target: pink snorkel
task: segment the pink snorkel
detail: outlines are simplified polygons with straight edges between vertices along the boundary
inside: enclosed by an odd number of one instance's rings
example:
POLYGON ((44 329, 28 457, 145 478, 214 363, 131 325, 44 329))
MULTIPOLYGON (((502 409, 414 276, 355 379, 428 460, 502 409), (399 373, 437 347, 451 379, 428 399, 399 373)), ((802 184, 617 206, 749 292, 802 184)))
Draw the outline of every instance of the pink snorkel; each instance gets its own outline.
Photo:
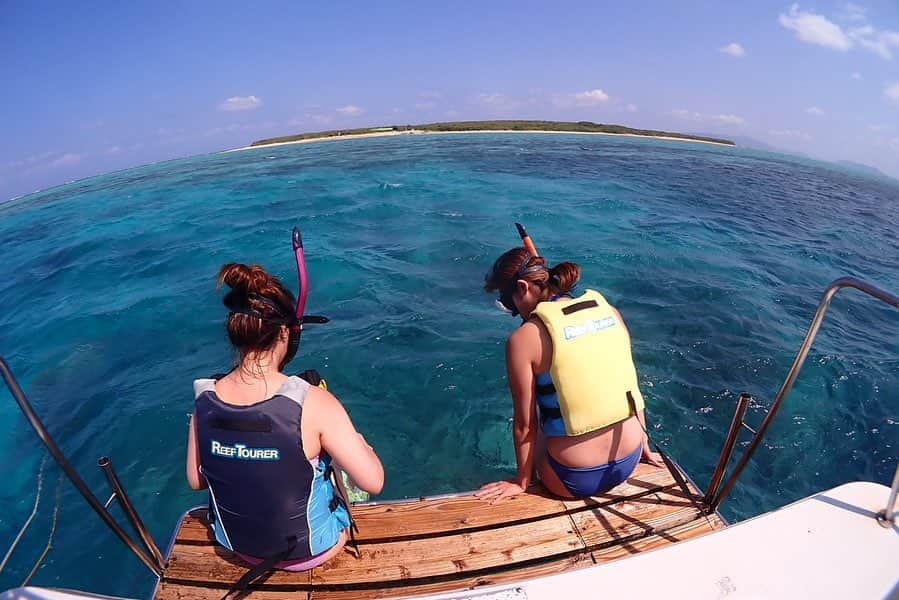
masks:
POLYGON ((298 296, 295 314, 296 314, 297 323, 290 329, 298 331, 302 331, 303 318, 304 310, 308 293, 308 277, 305 260, 301 233, 298 227, 294 227, 292 234, 292 243, 295 255, 298 279, 298 296))
POLYGON ((298 227, 294 227, 292 234, 292 243, 295 255, 298 279, 298 295, 294 322, 289 326, 290 334, 287 352, 281 365, 281 369, 293 359, 297 351, 304 323, 326 323, 330 320, 325 316, 304 315, 305 308, 309 287, 307 270, 301 233, 298 227))

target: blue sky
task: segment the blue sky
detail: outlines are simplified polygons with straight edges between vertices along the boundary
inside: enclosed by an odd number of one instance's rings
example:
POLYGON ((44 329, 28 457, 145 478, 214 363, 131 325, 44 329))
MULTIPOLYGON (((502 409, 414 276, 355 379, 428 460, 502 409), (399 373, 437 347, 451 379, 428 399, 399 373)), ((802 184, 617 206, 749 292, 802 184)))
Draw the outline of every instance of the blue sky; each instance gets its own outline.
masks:
POLYGON ((313 130, 450 120, 504 118, 582 119, 640 127, 751 137, 783 149, 826 159, 865 162, 899 178, 899 2, 705 2, 338 2, 108 2, 0 1, 0 131, 0 201, 63 182, 136 165, 239 146, 260 138, 313 130))

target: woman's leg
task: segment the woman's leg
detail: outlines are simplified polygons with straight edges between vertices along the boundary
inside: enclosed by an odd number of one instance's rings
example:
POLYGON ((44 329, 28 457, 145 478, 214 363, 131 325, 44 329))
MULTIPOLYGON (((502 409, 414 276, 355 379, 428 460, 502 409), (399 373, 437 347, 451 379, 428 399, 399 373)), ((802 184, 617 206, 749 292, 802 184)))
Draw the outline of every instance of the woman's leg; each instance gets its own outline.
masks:
POLYGON ((567 499, 574 499, 576 498, 561 481, 549 462, 547 453, 545 450, 537 456, 539 456, 537 469, 541 482, 548 491, 554 495, 567 499))

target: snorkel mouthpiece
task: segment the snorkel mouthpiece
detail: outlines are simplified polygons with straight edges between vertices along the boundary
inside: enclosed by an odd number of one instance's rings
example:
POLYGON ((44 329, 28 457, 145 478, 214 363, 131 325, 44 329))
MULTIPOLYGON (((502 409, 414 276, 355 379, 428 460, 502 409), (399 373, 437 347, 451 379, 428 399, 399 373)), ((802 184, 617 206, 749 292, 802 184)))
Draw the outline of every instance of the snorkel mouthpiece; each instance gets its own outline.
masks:
POLYGON ((535 246, 530 237, 527 233, 523 225, 516 222, 515 225, 517 229, 524 246, 532 256, 539 256, 535 246))

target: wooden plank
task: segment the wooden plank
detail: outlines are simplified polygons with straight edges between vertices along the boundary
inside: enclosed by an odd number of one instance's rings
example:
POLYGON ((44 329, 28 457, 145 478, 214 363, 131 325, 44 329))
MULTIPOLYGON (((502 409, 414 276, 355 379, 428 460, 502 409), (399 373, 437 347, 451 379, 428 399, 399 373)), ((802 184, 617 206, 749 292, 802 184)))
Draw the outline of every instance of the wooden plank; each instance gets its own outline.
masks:
POLYGON ((567 515, 507 527, 433 538, 359 545, 363 555, 358 559, 342 554, 313 571, 313 583, 321 584, 384 581, 430 577, 454 576, 467 571, 495 568, 510 568, 516 563, 545 559, 552 556, 569 554, 584 548, 567 515))
POLYGON ((577 511, 585 508, 610 504, 635 497, 649 494, 678 485, 670 473, 665 467, 657 467, 644 463, 639 463, 631 476, 624 482, 605 493, 586 498, 562 501, 568 511, 577 511))
POLYGON ((175 544, 186 543, 204 544, 211 545, 216 543, 214 535, 205 518, 205 510, 199 511, 186 515, 182 521, 176 536, 175 544))
MULTIPOLYGON (((355 558, 348 549, 312 572, 312 583, 335 584, 348 584, 366 582, 382 582, 431 577, 455 577, 472 570, 512 567, 516 563, 575 553, 583 546, 567 515, 503 528, 407 541, 360 544, 361 558, 355 558)), ((246 569, 246 565, 222 547, 185 544, 175 544, 165 574, 167 580, 202 582, 235 581, 246 569)), ((267 584, 297 585, 302 574, 278 571, 269 576, 267 584)))
POLYGON ((314 589, 311 595, 311 600, 364 600, 370 598, 378 599, 404 597, 433 593, 469 590, 488 585, 512 583, 535 577, 549 575, 594 565, 589 553, 581 553, 558 561, 491 574, 467 577, 441 582, 414 585, 405 585, 401 587, 386 587, 371 589, 346 589, 342 590, 324 589, 314 589))
POLYGON ((472 495, 432 500, 411 500, 407 502, 378 505, 362 505, 353 507, 353 514, 359 528, 357 539, 361 541, 372 540, 394 540, 422 537, 449 532, 455 533, 492 527, 551 516, 564 514, 567 508, 560 500, 549 496, 541 487, 535 486, 527 492, 492 505, 472 495))
POLYGON ((591 553, 595 562, 599 564, 616 560, 669 545, 677 542, 701 536, 716 530, 723 529, 725 525, 718 516, 713 514, 707 517, 699 517, 694 520, 650 536, 596 550, 591 553))
POLYGON ((650 535, 656 532, 694 520, 699 514, 695 507, 687 500, 668 491, 662 491, 639 498, 626 500, 610 505, 598 506, 572 514, 571 518, 588 549, 594 549, 598 547, 650 535))
MULTIPOLYGON (((219 587, 211 587, 197 586, 167 582, 161 582, 154 599, 159 600, 221 600, 231 584, 223 584, 219 587)), ((307 591, 285 590, 257 590, 251 588, 251 593, 240 597, 258 600, 310 600, 311 592, 307 591)))
MULTIPOLYGON (((426 500, 416 499, 401 503, 358 505, 353 509, 359 530, 358 541, 377 540, 382 541, 406 539, 444 533, 474 530, 561 514, 567 510, 574 510, 616 502, 630 497, 644 495, 676 484, 667 469, 640 463, 629 480, 607 493, 586 499, 563 501, 549 496, 541 486, 533 486, 528 492, 492 505, 471 496, 426 500)), ((184 519, 177 534, 176 543, 215 544, 215 539, 203 517, 205 509, 199 509, 184 519)))

